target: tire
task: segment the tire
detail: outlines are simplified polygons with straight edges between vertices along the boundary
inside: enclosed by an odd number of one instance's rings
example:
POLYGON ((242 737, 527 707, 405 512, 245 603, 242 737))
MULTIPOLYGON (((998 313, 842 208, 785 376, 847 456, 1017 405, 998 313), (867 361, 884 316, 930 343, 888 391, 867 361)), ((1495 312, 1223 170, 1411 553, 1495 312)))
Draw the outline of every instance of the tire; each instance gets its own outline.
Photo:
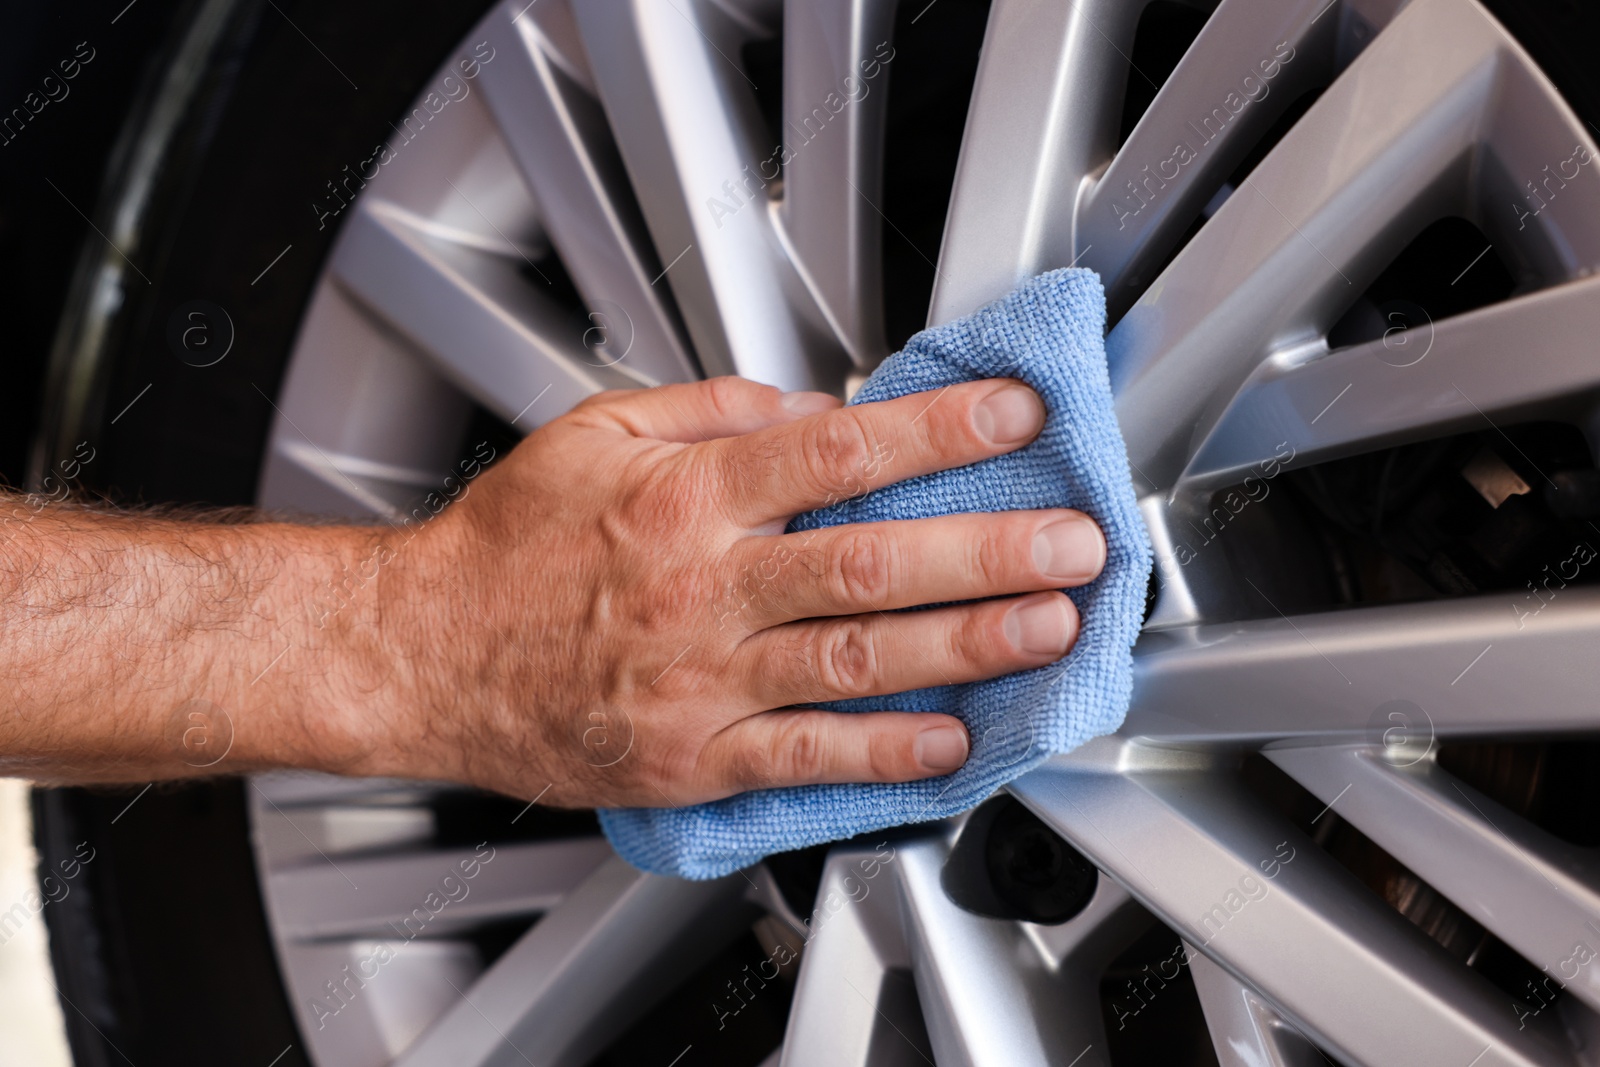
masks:
MULTIPOLYGON (((427 348, 426 323, 403 321, 339 261, 373 219, 346 181, 498 9, 216 0, 184 10, 167 49, 170 76, 136 105, 131 142, 151 149, 119 155, 99 217, 130 259, 90 238, 57 340, 32 474, 36 480, 84 440, 98 450, 83 480, 120 502, 230 507, 260 504, 328 516, 406 506, 458 454, 485 440, 504 452, 534 391, 515 375, 454 365, 393 373, 347 398, 304 369, 331 362, 343 298, 389 313, 394 349, 427 348), (335 430, 377 414, 422 431, 377 445, 366 466, 345 466, 335 430), (88 315, 93 281, 110 269, 124 295, 111 315, 88 315), (327 464, 291 447, 301 425, 336 457, 327 464), (130 203, 135 222, 118 231, 105 222, 130 203)), ((396 1036, 327 1039, 316 1003, 320 976, 341 973, 312 938, 286 933, 296 912, 281 888, 306 869, 273 841, 349 816, 367 843, 348 852, 469 849, 480 837, 511 855, 562 855, 576 865, 560 900, 614 891, 616 910, 668 965, 617 991, 603 1028, 575 1029, 535 1062, 664 1063, 698 1045, 706 1063, 758 1064, 787 1036, 789 1052, 831 1048, 814 1005, 832 1004, 818 963, 778 982, 725 1030, 704 1006, 726 997, 720 979, 769 958, 820 899, 881 852, 878 840, 773 859, 717 901, 724 922, 706 926, 704 903, 654 882, 626 883, 599 860, 592 822, 456 791, 419 791, 404 783, 340 784, 287 777, 135 790, 40 790, 35 801, 41 857, 47 865, 87 840, 98 850, 82 890, 46 914, 74 1053, 79 1063, 390 1063, 396 1036), (647 933, 664 914, 684 933, 647 933)), ((1084 1063, 1225 1063, 1230 1038, 1269 1062, 1397 1062, 1402 1020, 1378 1011, 1363 1032, 1310 998, 1288 942, 1266 950, 1217 937, 1199 956, 1173 946, 1200 941, 1179 876, 1129 858, 1137 841, 1096 831, 1132 809, 1165 828, 1176 865, 1205 814, 1209 848, 1270 825, 1289 848, 1257 857, 1286 871, 1282 900, 1330 891, 1361 916, 1346 932, 1413 952, 1473 1005, 1491 988, 1526 1002, 1541 969, 1454 896, 1400 865, 1367 813, 1344 819, 1314 757, 1237 755, 1192 731, 1171 743, 1205 759, 1120 778, 1090 752, 1024 782, 964 823, 950 851, 913 831, 891 837, 905 900, 942 883, 945 901, 1044 939, 1093 921, 1100 953, 1080 979, 1094 1007, 1063 1022, 1003 1013, 985 1028, 935 1001, 983 994, 922 957, 884 963, 873 1022, 855 1050, 870 1064, 939 1057, 1023 1063, 1038 1049, 1015 1036, 1087 1033, 1084 1063), (1040 874, 1015 857, 1054 857, 1050 871, 1101 871, 1067 919, 1029 909, 1040 874), (1146 1005, 1129 994, 1171 959, 1195 961, 1146 1005), (1079 808, 1064 812, 1051 790, 1076 791, 1079 808), (1363 882, 1387 910, 1366 909, 1363 882), (1315 890, 1294 885, 1315 864, 1315 890), (1228 996, 1254 1014, 1226 1014, 1228 996)), ((995 254, 989 278, 941 277, 924 250, 955 258, 988 239, 1019 245, 1005 215, 946 213, 962 144, 1026 100, 980 96, 962 138, 987 3, 908 4, 891 22, 896 55, 884 126, 882 273, 862 303, 819 282, 840 335, 819 343, 797 324, 791 363, 753 363, 739 324, 707 314, 703 279, 672 276, 673 294, 647 316, 601 300, 557 222, 501 233, 504 218, 474 237, 548 284, 561 326, 598 356, 590 384, 625 384, 733 370, 786 383, 838 388, 920 325, 991 296, 1017 258, 995 254), (629 337, 659 337, 655 365, 607 367, 617 322, 629 337)), ((1166 570, 1150 632, 1188 633, 1172 590, 1191 585, 1208 624, 1244 627, 1263 619, 1509 590, 1574 527, 1557 522, 1492 566, 1447 540, 1430 555, 1379 530, 1389 511, 1355 517, 1373 483, 1421 500, 1497 438, 1452 424, 1438 434, 1292 471, 1199 567, 1166 570), (1222 557, 1230 573, 1274 594, 1272 610, 1195 578, 1222 557), (1406 580, 1371 577, 1375 552, 1408 568, 1406 580)), ((1431 339, 1437 321, 1556 286, 1554 269, 1471 211, 1451 224, 1399 226, 1376 242, 1369 286, 1323 330, 1332 350, 1375 344, 1395 322, 1431 339), (1440 281, 1487 243, 1493 252, 1455 282, 1440 281)), ((1558 753, 1472 732, 1443 749, 1405 733, 1392 745, 1388 714, 1413 715, 1399 700, 1376 704, 1366 752, 1433 762, 1516 817, 1571 842, 1596 833, 1589 820, 1551 815, 1594 768, 1587 749, 1558 753)), ((1157 2, 1143 10, 1107 4, 1094 30, 1132 45, 1080 90, 1116 114, 1123 144, 1206 20, 1192 6, 1157 2)), ((1509 4, 1488 5, 1581 116, 1600 116, 1600 86, 1587 55, 1600 36, 1596 13, 1569 3, 1509 4)), ((1159 236, 1121 261, 1068 244, 1110 279, 1112 316, 1144 329, 1137 303, 1227 200, 1153 227, 1159 236)), ((455 935, 434 969, 469 981, 516 962, 515 948, 547 903, 455 935)), ((644 278, 667 276, 678 250, 634 158, 603 161, 634 181, 617 200, 644 278)), ((783 56, 757 32, 736 58, 755 95, 743 120, 779 127, 783 56)), ((1303 97, 1215 182, 1236 191, 1309 108, 1321 84, 1307 72, 1303 97)), ((1585 446, 1513 425, 1501 437, 1538 458, 1593 467, 1585 446)), ((1338 6, 1341 39, 1370 47, 1388 19, 1352 2, 1338 6)), ((1558 1028, 1538 1024, 1541 1046, 1508 1043, 1507 1063, 1570 1053, 1558 1028)), ((1464 1010, 1408 1025, 1463 1041, 1481 1023, 1464 1010)), ((573 106, 610 128, 645 121, 611 99, 573 106)), ((991 988, 1024 999, 1031 979, 972 966, 991 988)), ((1171 466, 1177 445, 1141 442, 1129 427, 1132 451, 1171 466)), ((1566 1030, 1588 1026, 1584 994, 1565 994, 1566 1030)), ((579 99, 592 72, 562 68, 552 77, 579 99)), ((462 1040, 461 1062, 520 1059, 462 1040)), ((759 26, 777 5, 717 7, 759 26)), ((1561 102, 1529 96, 1529 123, 1561 102)), ((1339 959, 1340 944, 1307 941, 1304 950, 1339 959)), ((1161 697, 1162 669, 1149 659, 1148 692, 1161 697)), ((1353 59, 1330 49, 1328 82, 1353 59)), ((1366 981, 1387 980, 1404 965, 1386 960, 1366 981)), ((559 46, 577 28, 540 22, 559 46)), ((433 1030, 425 1052, 447 1048, 451 1034, 433 1030)), ((1361 983, 1330 965, 1346 997, 1361 983)), ((806 959, 841 950, 820 937, 806 959)), ((349 1000, 361 1020, 374 994, 349 1000)))
MULTIPOLYGON (((155 182, 126 237, 98 218, 151 282, 129 270, 128 300, 94 348, 98 374, 93 398, 64 418, 68 401, 54 378, 34 468, 50 470, 54 440, 95 438, 102 467, 85 482, 121 502, 227 507, 251 505, 270 412, 250 383, 275 396, 287 351, 335 230, 321 229, 308 204, 360 147, 378 141, 423 78, 481 13, 474 5, 344 3, 275 5, 249 1, 188 6, 178 13, 171 38, 154 57, 127 136, 159 153, 148 173, 127 152, 114 159, 106 206, 129 202, 127 189, 140 178, 155 182), (233 348, 216 367, 194 368, 175 357, 167 341, 167 320, 178 307, 197 298, 227 309, 235 332, 233 348), (309 36, 362 86, 357 92, 307 43, 309 36), (161 108, 176 108, 182 118, 171 131, 161 129, 161 108), (288 244, 293 247, 256 285, 251 282, 288 244), (192 78, 179 79, 179 55, 192 57, 192 78), (149 390, 123 418, 111 421, 148 384, 149 390)), ((86 840, 98 851, 81 887, 50 915, 51 945, 75 1062, 86 1065, 126 1063, 265 1064, 287 1048, 277 1067, 307 1064, 266 931, 242 787, 236 779, 153 789, 128 808, 140 790, 40 789, 35 800, 38 844, 46 865, 86 840)), ((90 233, 78 266, 78 284, 58 338, 54 368, 85 344, 72 325, 82 322, 83 285, 111 251, 90 233)))

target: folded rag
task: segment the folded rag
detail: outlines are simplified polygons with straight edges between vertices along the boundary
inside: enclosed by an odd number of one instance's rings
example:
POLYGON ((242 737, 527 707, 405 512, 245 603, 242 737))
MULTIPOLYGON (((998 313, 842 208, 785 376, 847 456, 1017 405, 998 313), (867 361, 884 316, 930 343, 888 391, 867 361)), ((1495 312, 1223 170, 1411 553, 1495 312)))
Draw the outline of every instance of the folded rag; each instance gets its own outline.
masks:
POLYGON ((1118 728, 1127 710, 1132 680, 1131 648, 1142 621, 1151 556, 1147 532, 1137 509, 1123 443, 1113 412, 1103 341, 1106 306, 1098 276, 1085 269, 1062 269, 1042 275, 966 318, 923 331, 873 373, 851 402, 878 401, 978 378, 1015 377, 1035 388, 1048 410, 1044 431, 1033 443, 1016 452, 962 468, 913 478, 795 519, 791 532, 841 524, 974 512, 1075 507, 1098 520, 1110 549, 1102 575, 1086 587, 1067 591, 1081 611, 1082 629, 1074 651, 1056 664, 996 679, 825 705, 839 711, 909 710, 950 713, 965 721, 972 741, 968 762, 952 775, 910 783, 825 785, 752 792, 687 808, 604 810, 599 820, 619 855, 644 871, 696 879, 719 877, 778 852, 908 823, 941 818, 966 810, 1043 760, 1118 728))

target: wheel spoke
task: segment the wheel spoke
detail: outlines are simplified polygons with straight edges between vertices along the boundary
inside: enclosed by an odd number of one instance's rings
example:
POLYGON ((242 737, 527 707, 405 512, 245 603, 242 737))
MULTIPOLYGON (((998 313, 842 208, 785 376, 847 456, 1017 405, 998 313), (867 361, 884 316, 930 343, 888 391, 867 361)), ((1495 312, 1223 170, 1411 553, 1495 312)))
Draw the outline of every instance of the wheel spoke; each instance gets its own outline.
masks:
POLYGON ((306 439, 286 434, 274 444, 267 486, 274 495, 295 500, 297 510, 344 516, 364 516, 397 520, 429 490, 439 488, 445 475, 420 471, 352 456, 323 448, 306 439))
POLYGON ((437 486, 440 477, 437 473, 345 454, 332 449, 322 448, 304 440, 295 441, 291 440, 284 449, 285 454, 309 468, 320 468, 327 472, 326 476, 334 480, 354 479, 366 484, 379 484, 414 496, 420 490, 437 486))
POLYGON ((293 1004, 308 1046, 318 1064, 360 1064, 387 1063, 410 1045, 429 1024, 459 998, 453 987, 464 988, 483 969, 476 947, 465 941, 356 941, 332 943, 279 942, 279 959, 293 990, 302 991, 293 1004))
POLYGON ((456 453, 472 406, 424 361, 414 358, 413 349, 335 285, 326 285, 317 293, 308 314, 299 351, 274 411, 275 423, 257 500, 263 507, 342 518, 392 518, 416 502, 424 488, 439 489, 456 453))
POLYGON ((1145 490, 1171 486, 1199 440, 1249 374, 1275 350, 1314 343, 1421 225, 1443 214, 1465 210, 1469 161, 1492 103, 1496 68, 1508 39, 1475 5, 1456 0, 1421 0, 1405 9, 1327 91, 1182 251, 1107 338, 1112 380, 1131 462, 1145 490))
POLYGON ((593 359, 602 362, 622 361, 657 382, 689 381, 698 375, 661 288, 650 285, 661 270, 633 200, 599 102, 583 86, 589 71, 570 72, 582 53, 553 41, 546 27, 555 22, 557 32, 572 27, 572 12, 566 4, 547 0, 538 12, 519 15, 522 3, 505 4, 488 19, 489 39, 501 60, 483 67, 482 82, 488 105, 537 204, 541 222, 590 309, 597 337, 605 336, 593 359))
POLYGON ((1258 995, 1213 961, 1186 944, 1190 954, 1190 970, 1212 1039, 1219 1067, 1325 1067, 1326 1059, 1274 1009, 1258 995))
POLYGON ((615 858, 606 862, 481 976, 397 1063, 396 1067, 494 1067, 532 1062, 542 1067, 575 1067, 590 1060, 607 1042, 645 1011, 683 974, 691 971, 754 917, 741 898, 746 883, 736 875, 713 882, 694 882, 644 875, 615 858))
POLYGON ((252 793, 285 808, 295 805, 315 805, 394 795, 416 795, 418 784, 404 779, 384 778, 347 778, 323 773, 290 771, 262 774, 251 778, 252 793))
MULTIPOLYGON (((857 366, 873 366, 887 353, 882 321, 881 226, 879 211, 888 76, 879 50, 891 41, 896 0, 816 0, 785 5, 783 107, 785 140, 794 135, 790 162, 784 167, 780 222, 797 265, 857 366)), ((777 174, 776 160, 765 170, 777 174)))
POLYGON ((900 1062, 919 1029, 906 1018, 905 1005, 892 1003, 896 973, 909 972, 910 959, 898 918, 899 898, 894 873, 881 872, 882 880, 864 880, 862 864, 875 862, 872 850, 843 847, 831 851, 817 895, 818 909, 811 918, 782 1051, 781 1067, 870 1067, 883 1061, 900 1062))
POLYGON ((309 443, 284 435, 275 442, 263 480, 263 499, 294 500, 296 512, 350 518, 373 518, 396 519, 403 513, 404 505, 419 495, 410 484, 376 480, 343 469, 341 464, 324 451, 309 443))
POLYGON ((1085 190, 1078 204, 1076 242, 1082 264, 1101 273, 1113 319, 1132 302, 1188 226, 1259 139, 1301 94, 1332 79, 1341 11, 1326 0, 1223 0, 1101 177, 1085 190))
POLYGON ((267 893, 281 935, 298 940, 363 937, 446 936, 492 920, 534 916, 554 908, 613 854, 605 842, 595 837, 568 840, 497 845, 485 853, 470 849, 412 851, 396 855, 308 857, 296 865, 280 867, 267 879, 267 893))
POLYGON ((1444 771, 1416 745, 1390 746, 1408 754, 1396 765, 1385 759, 1383 750, 1347 746, 1267 750, 1272 760, 1325 801, 1337 801, 1335 810, 1469 915, 1554 978, 1557 983, 1592 1007, 1600 1007, 1600 969, 1590 965, 1600 948, 1600 865, 1593 852, 1562 843, 1444 771))
POLYGON ((408 339, 446 376, 495 414, 522 427, 535 426, 601 389, 642 383, 625 364, 608 368, 581 343, 585 324, 573 321, 518 276, 518 260, 449 242, 426 232, 427 222, 388 202, 363 199, 349 220, 332 263, 332 272, 350 293, 408 339))
POLYGON ((974 87, 944 237, 930 320, 934 325, 961 316, 1004 294, 1022 279, 1047 267, 1066 265, 1072 258, 1071 212, 1057 206, 1074 202, 1082 181, 1112 157, 1123 100, 1123 86, 1128 64, 1140 6, 1112 0, 1082 0, 1067 4, 1041 4, 1026 0, 998 0, 993 4, 974 87))
POLYGON ((381 798, 381 802, 369 802, 367 797, 351 797, 349 802, 327 802, 295 807, 275 802, 257 804, 253 825, 261 855, 276 869, 305 863, 322 855, 427 847, 434 840, 437 824, 425 792, 398 792, 381 798))
POLYGON ((924 1027, 936 1062, 965 1065, 1051 1063, 1103 1064, 1109 1062, 1097 986, 1106 964, 1149 923, 1149 918, 1116 883, 1103 878, 1083 912, 1064 924, 1044 926, 980 917, 953 904, 940 879, 950 846, 939 834, 920 839, 898 841, 889 863, 881 852, 841 847, 833 851, 819 892, 784 1045, 783 1067, 919 1062, 924 1027), (899 976, 914 974, 916 997, 907 1001, 899 976))
POLYGON ((707 373, 734 373, 791 389, 830 387, 841 381, 848 363, 774 234, 769 195, 758 163, 769 155, 750 80, 738 64, 739 48, 750 31, 714 4, 636 0, 625 4, 580 6, 578 20, 598 89, 665 270, 663 284, 670 284, 707 373))
POLYGON ((1214 770, 1135 770, 1145 757, 1115 739, 1103 739, 1031 773, 1010 786, 1014 793, 1103 869, 1115 870, 1132 894, 1227 970, 1249 975, 1253 986, 1325 1048, 1357 1064, 1432 1063, 1547 1065, 1573 1063, 1553 1019, 1536 1019, 1520 1031, 1503 995, 1443 952, 1303 835, 1214 770))
POLYGON ((1248 384, 1197 453, 1182 479, 1186 491, 1203 492, 1240 481, 1250 470, 1282 456, 1285 443, 1292 447, 1295 467, 1462 430, 1486 430, 1534 415, 1583 415, 1582 404, 1600 391, 1600 369, 1583 355, 1586 339, 1600 335, 1600 278, 1565 284, 1411 331, 1402 346, 1387 339, 1343 349, 1248 384))
POLYGON ((1081 1055, 1079 1066, 1110 1064, 1097 990, 1100 970, 1109 958, 1058 969, 1050 967, 1017 923, 980 917, 960 909, 945 893, 940 878, 947 849, 934 840, 900 848, 900 874, 908 928, 906 932, 926 1025, 939 1063, 970 1065, 1045 1065, 1065 1062, 1081 1055))
POLYGON ((1530 593, 1521 598, 1515 594, 1186 627, 1144 634, 1135 650, 1135 692, 1123 735, 1176 743, 1259 743, 1296 738, 1359 740, 1381 738, 1379 707, 1399 699, 1415 704, 1438 739, 1508 734, 1532 735, 1593 730, 1600 722, 1595 700, 1594 649, 1600 629, 1600 590, 1566 587, 1542 600, 1530 593))

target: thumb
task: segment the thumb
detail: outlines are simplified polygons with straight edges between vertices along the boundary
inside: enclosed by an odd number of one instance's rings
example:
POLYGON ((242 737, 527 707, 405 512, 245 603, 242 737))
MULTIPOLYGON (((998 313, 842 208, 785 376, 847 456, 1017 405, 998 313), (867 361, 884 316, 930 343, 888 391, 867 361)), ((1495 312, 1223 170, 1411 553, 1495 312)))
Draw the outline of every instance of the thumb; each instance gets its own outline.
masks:
POLYGON ((730 375, 698 382, 666 385, 647 389, 611 391, 589 399, 571 412, 571 417, 600 427, 619 429, 634 436, 674 442, 687 443, 746 434, 841 406, 838 399, 828 394, 811 392, 784 393, 777 388, 730 375))

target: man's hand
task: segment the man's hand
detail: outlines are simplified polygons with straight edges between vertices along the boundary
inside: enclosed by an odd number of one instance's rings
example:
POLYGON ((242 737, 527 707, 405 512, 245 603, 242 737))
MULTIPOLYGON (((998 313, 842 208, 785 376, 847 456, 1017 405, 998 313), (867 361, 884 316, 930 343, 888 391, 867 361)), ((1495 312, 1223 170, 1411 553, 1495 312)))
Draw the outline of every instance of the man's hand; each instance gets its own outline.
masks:
POLYGON ((84 511, 38 497, 9 497, 0 532, 0 664, 10 698, 0 718, 0 769, 50 781, 129 781, 282 768, 448 780, 562 805, 683 805, 757 788, 814 783, 901 781, 950 773, 965 761, 969 742, 958 719, 926 713, 842 714, 792 706, 974 680, 1047 664, 1072 648, 1079 620, 1060 588, 1091 581, 1106 559, 1102 534, 1084 515, 1067 510, 966 515, 783 533, 789 518, 888 483, 1006 453, 1032 441, 1044 419, 1039 398, 1014 380, 990 380, 858 407, 730 379, 596 397, 538 430, 428 523, 363 527, 211 523, 84 511), (901 614, 894 609, 970 599, 981 602, 901 614))
POLYGON ((1042 426, 1044 410, 1034 392, 1011 380, 990 380, 848 409, 822 394, 787 394, 732 377, 709 382, 598 396, 537 431, 400 555, 382 586, 385 648, 407 667, 400 685, 382 690, 398 707, 365 733, 361 771, 466 781, 507 794, 567 805, 683 805, 751 789, 815 783, 902 781, 950 773, 968 756, 968 737, 950 716, 912 713, 843 714, 790 706, 982 679, 1052 662, 1073 647, 1079 621, 1070 599, 1055 590, 1092 580, 1106 559, 1102 534, 1083 514, 1067 510, 966 515, 783 533, 788 519, 887 483, 992 457, 1031 442, 1042 426), (894 608, 995 597, 982 603, 905 613, 894 608))

